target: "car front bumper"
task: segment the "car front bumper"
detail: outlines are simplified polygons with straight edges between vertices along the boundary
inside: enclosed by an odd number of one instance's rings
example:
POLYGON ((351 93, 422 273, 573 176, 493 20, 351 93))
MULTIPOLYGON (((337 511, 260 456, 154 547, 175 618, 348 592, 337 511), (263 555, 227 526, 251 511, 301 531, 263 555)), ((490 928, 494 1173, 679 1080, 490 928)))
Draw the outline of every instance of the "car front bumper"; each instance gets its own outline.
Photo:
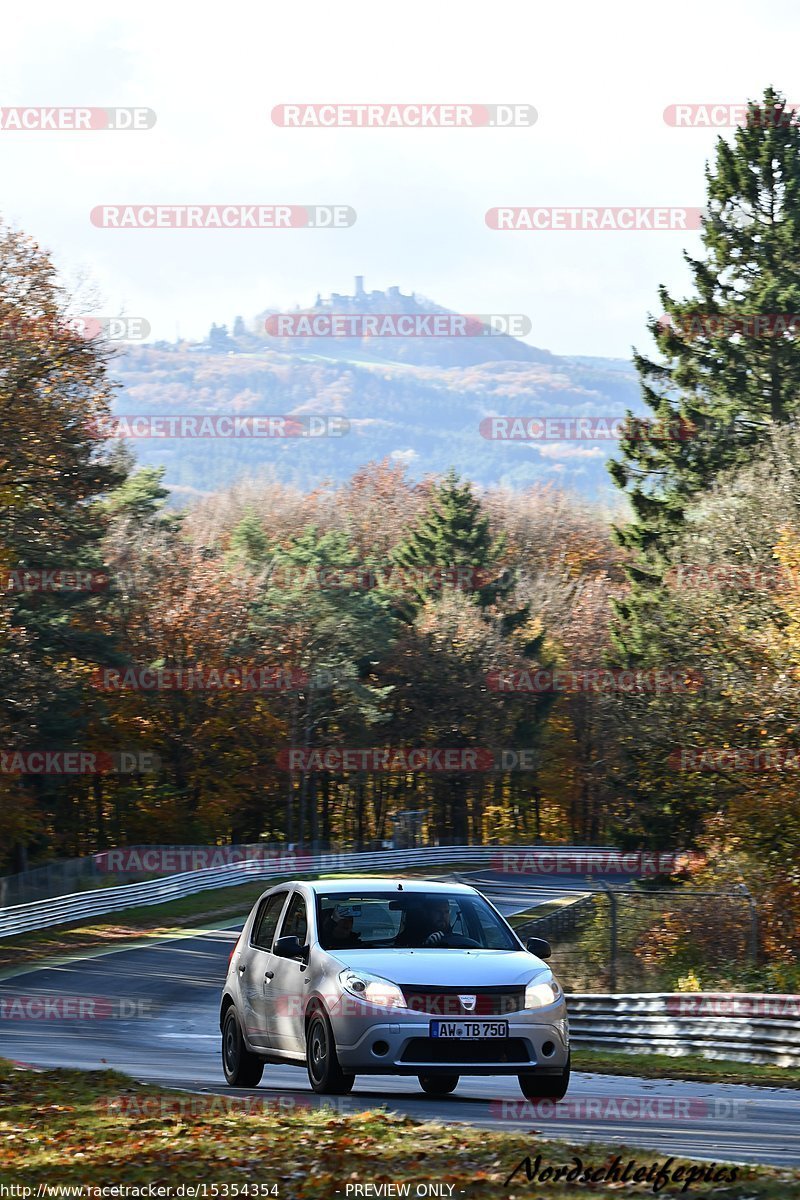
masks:
POLYGON ((530 1013, 511 1015, 508 1019, 508 1038, 472 1040, 430 1037, 430 1021, 437 1018, 415 1013, 405 1017, 398 1017, 384 1021, 354 1022, 352 1018, 332 1022, 338 1057, 343 1069, 350 1073, 502 1075, 531 1074, 560 1076, 568 1063, 569 1047, 566 1016, 548 1021, 532 1020, 530 1013))

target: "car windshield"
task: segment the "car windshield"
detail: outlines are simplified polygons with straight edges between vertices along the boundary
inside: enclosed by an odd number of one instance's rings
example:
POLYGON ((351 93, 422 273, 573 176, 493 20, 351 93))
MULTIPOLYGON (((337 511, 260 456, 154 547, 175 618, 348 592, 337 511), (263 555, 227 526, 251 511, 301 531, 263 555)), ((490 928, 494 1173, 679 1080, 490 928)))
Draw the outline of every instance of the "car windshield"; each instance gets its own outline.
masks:
POLYGON ((325 950, 371 948, 412 948, 520 950, 508 929, 482 897, 470 894, 385 891, 366 893, 355 891, 349 892, 317 893, 317 922, 320 944, 325 950))

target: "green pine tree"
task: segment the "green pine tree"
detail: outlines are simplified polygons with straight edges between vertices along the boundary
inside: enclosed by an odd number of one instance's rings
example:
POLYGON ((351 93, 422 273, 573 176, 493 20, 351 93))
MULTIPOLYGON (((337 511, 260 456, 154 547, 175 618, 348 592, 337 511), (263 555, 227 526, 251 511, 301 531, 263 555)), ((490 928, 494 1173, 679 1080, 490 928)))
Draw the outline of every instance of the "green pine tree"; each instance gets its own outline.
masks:
POLYGON ((652 318, 647 325, 663 358, 659 361, 634 354, 645 401, 654 416, 647 423, 632 419, 621 445, 621 458, 608 466, 615 483, 627 492, 633 512, 632 521, 615 531, 618 541, 633 552, 629 598, 617 605, 616 647, 623 660, 643 659, 664 598, 661 582, 669 550, 683 531, 688 507, 723 471, 748 460, 773 423, 794 420, 800 410, 800 349, 791 324, 774 318, 800 313, 800 122, 779 93, 769 87, 762 101, 748 105, 748 122, 736 131, 732 144, 719 138, 714 162, 706 167, 708 209, 701 236, 705 254, 696 259, 685 253, 694 284, 694 296, 678 302, 662 286, 658 291, 664 315, 652 318))
POLYGON ((230 546, 232 555, 243 559, 254 566, 263 564, 267 556, 269 545, 269 540, 262 521, 252 509, 249 509, 233 529, 230 541, 230 546))
POLYGON ((504 537, 493 538, 479 499, 474 495, 470 481, 462 482, 452 468, 442 482, 435 487, 428 506, 406 538, 394 551, 391 557, 393 566, 408 586, 412 608, 441 593, 443 586, 455 586, 470 592, 481 608, 487 608, 510 590, 513 583, 497 565, 505 547, 504 537))
POLYGON ((135 460, 127 447, 121 443, 110 459, 115 465, 126 472, 126 477, 121 485, 112 491, 102 505, 104 512, 110 517, 130 520, 138 524, 149 522, 164 525, 180 524, 179 514, 170 514, 163 511, 165 503, 169 497, 169 490, 162 485, 166 467, 143 467, 135 470, 135 460))

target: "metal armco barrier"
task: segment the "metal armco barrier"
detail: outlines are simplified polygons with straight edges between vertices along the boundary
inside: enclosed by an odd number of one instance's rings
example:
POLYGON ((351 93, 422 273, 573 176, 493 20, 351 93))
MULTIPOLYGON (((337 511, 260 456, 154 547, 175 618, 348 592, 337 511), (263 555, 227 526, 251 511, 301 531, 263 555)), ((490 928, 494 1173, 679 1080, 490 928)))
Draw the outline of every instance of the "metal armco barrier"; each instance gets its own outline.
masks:
MULTIPOLYGON (((103 886, 103 875, 113 875, 115 884, 140 882, 142 876, 175 874, 234 864, 252 857, 279 857, 288 851, 281 843, 245 843, 220 845, 186 845, 152 844, 117 847, 79 858, 56 860, 9 875, 0 877, 0 908, 41 900, 103 886), (149 866, 155 856, 158 866, 154 869, 149 866)), ((553 869, 552 847, 540 844, 521 848, 497 846, 497 861, 492 860, 490 866, 514 873, 547 873, 553 869)), ((624 870, 630 870, 626 863, 645 860, 642 875, 652 875, 664 859, 670 869, 676 858, 675 853, 659 856, 653 852, 636 851, 625 855, 624 870)), ((579 853, 603 852, 620 853, 614 847, 603 845, 588 846, 558 845, 559 865, 567 851, 579 853)), ((319 849, 308 853, 350 853, 340 846, 328 844, 323 850, 319 849)), ((372 846, 369 851, 410 848, 403 846, 372 846)))
POLYGON ((571 1040, 577 1045, 600 1050, 616 1049, 673 1055, 697 1054, 705 1058, 769 1064, 781 1067, 800 1066, 800 995, 692 993, 642 993, 638 994, 567 994, 571 1040))
MULTIPOLYGON (((30 902, 0 909, 0 936, 8 936, 103 915, 133 907, 152 905, 188 896, 203 891, 257 881, 334 871, 393 871, 407 868, 461 866, 492 867, 501 853, 513 851, 513 847, 483 846, 432 847, 368 852, 275 855, 251 858, 229 865, 179 873, 150 881, 104 888, 30 902)), ((621 863, 626 858, 613 848, 558 847, 547 850, 550 857, 572 861, 576 855, 617 855, 621 863)))

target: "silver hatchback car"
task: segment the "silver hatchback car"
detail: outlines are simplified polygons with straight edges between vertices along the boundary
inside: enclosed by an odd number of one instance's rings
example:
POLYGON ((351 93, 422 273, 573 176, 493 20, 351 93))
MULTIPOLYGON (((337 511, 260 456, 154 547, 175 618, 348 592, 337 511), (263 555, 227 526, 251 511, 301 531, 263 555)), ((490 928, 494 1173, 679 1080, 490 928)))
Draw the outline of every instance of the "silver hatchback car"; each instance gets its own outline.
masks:
POLYGON ((321 1094, 349 1093, 357 1074, 416 1075, 427 1094, 446 1095, 456 1088, 460 1075, 517 1075, 525 1097, 562 1099, 569 1084, 570 1058, 567 1014, 563 991, 544 960, 551 953, 547 941, 532 938, 524 945, 489 901, 471 886, 411 880, 366 879, 284 883, 265 892, 255 905, 232 952, 221 1001, 222 1058, 225 1076, 230 1086, 257 1086, 267 1062, 306 1066, 313 1090, 321 1094))

